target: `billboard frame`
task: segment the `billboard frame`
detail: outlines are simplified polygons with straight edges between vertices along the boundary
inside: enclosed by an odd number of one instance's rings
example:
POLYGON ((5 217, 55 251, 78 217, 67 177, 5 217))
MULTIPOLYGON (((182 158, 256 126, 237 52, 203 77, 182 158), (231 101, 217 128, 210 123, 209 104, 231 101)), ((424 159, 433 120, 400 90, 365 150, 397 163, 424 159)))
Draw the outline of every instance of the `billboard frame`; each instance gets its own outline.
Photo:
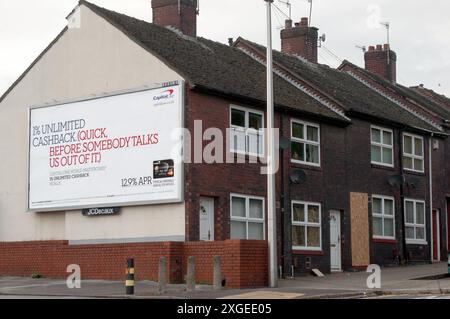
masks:
MULTIPOLYGON (((27 167, 26 198, 26 213, 35 213, 75 211, 79 211, 85 209, 94 208, 92 205, 63 206, 54 208, 30 209, 30 173, 31 137, 31 113, 33 110, 73 104, 76 103, 101 99, 111 97, 124 95, 178 86, 180 87, 181 95, 181 103, 180 118, 181 128, 185 128, 185 109, 186 93, 185 89, 186 85, 184 80, 177 80, 173 81, 165 82, 152 86, 144 86, 137 88, 114 91, 109 93, 103 93, 95 96, 64 100, 53 103, 49 103, 31 106, 27 108, 27 151, 27 159, 26 163, 27 167)), ((183 132, 182 137, 182 151, 180 167, 181 175, 180 195, 177 199, 169 200, 137 201, 118 203, 114 207, 127 207, 153 205, 174 204, 184 203, 185 184, 184 153, 184 143, 185 137, 183 132)), ((105 208, 111 207, 112 203, 95 205, 95 208, 105 208)))

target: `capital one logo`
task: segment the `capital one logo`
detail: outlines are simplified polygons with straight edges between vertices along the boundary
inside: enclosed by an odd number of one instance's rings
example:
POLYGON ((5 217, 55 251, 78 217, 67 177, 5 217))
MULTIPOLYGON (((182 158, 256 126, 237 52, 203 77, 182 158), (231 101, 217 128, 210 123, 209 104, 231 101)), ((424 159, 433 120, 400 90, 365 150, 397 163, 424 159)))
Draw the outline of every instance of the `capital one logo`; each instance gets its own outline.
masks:
POLYGON ((170 99, 174 98, 174 91, 173 89, 169 89, 167 90, 162 92, 158 95, 153 98, 154 101, 158 101, 170 99))

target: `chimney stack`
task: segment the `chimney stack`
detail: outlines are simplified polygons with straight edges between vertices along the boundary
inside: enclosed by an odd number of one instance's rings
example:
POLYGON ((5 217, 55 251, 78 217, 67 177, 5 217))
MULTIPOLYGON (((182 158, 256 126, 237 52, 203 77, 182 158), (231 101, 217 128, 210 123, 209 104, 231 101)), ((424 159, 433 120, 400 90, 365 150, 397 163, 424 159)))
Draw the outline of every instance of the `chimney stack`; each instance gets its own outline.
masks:
POLYGON ((309 61, 313 63, 318 63, 318 28, 308 26, 308 18, 303 17, 300 22, 293 24, 293 20, 285 20, 285 29, 281 30, 282 52, 288 54, 293 54, 301 56, 309 61))
POLYGON ((365 54, 365 69, 382 77, 386 79, 391 82, 396 83, 396 68, 397 56, 395 52, 391 50, 389 44, 384 45, 370 46, 368 50, 365 54))
POLYGON ((197 0, 152 0, 153 18, 153 23, 160 26, 165 27, 171 26, 177 29, 186 35, 196 37, 197 33, 197 0))

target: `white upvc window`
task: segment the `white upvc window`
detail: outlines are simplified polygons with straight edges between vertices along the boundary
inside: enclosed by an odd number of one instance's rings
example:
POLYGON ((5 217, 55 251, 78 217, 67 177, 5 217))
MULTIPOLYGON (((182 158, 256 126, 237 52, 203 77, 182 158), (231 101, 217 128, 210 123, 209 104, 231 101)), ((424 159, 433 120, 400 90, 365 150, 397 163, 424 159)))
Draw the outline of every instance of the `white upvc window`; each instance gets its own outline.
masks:
POLYGON ((391 239, 395 240, 395 200, 393 197, 374 195, 372 197, 372 210, 373 232, 373 237, 377 239, 391 239))
POLYGON ((426 224, 425 201, 420 200, 405 199, 405 220, 406 240, 408 244, 427 244, 426 235, 426 224))
POLYGON ((237 106, 230 106, 230 144, 231 152, 244 155, 260 156, 258 157, 264 156, 264 113, 259 111, 254 110, 237 106))
POLYGON ((296 163, 314 166, 320 166, 320 126, 316 124, 306 122, 297 120, 291 120, 291 162, 296 163))
POLYGON ((294 250, 301 250, 322 251, 322 245, 321 204, 308 202, 296 201, 292 201, 292 205, 291 209, 292 215, 292 245, 294 250))
POLYGON ((371 126, 371 163, 373 164, 391 167, 394 167, 394 155, 393 130, 374 126, 371 126))
POLYGON ((230 239, 257 240, 265 240, 265 227, 264 198, 244 195, 232 194, 230 200, 230 239))
POLYGON ((404 133, 403 136, 403 166, 405 170, 419 172, 424 172, 424 140, 422 137, 410 134, 404 133))

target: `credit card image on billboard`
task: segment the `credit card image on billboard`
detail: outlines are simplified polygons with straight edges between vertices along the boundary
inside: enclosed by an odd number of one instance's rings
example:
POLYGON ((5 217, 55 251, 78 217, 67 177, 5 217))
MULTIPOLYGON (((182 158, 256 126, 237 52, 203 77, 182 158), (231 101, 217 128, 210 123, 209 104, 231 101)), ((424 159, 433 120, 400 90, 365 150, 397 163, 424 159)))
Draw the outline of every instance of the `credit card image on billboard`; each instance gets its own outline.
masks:
POLYGON ((154 161, 153 164, 153 171, 154 175, 153 177, 154 179, 173 178, 175 173, 174 168, 174 160, 162 160, 160 161, 154 161))

